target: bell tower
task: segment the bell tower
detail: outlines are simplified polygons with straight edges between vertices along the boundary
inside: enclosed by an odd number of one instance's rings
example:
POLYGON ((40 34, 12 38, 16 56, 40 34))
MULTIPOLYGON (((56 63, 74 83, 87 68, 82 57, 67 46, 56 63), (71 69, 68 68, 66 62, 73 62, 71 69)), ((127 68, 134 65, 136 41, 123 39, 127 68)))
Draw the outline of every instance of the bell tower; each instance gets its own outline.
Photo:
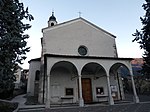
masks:
POLYGON ((51 27, 57 24, 56 17, 55 19, 54 12, 52 12, 52 15, 49 19, 48 23, 48 27, 51 27))

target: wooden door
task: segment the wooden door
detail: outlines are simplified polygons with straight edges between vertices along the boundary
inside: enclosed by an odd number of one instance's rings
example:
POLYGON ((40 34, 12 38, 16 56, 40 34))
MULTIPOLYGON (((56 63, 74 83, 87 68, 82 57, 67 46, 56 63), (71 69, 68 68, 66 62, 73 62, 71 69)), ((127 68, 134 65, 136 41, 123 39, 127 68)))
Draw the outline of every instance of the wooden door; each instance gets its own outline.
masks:
POLYGON ((92 92, 91 83, 91 79, 87 78, 82 78, 82 90, 83 98, 85 103, 91 103, 92 101, 92 92))

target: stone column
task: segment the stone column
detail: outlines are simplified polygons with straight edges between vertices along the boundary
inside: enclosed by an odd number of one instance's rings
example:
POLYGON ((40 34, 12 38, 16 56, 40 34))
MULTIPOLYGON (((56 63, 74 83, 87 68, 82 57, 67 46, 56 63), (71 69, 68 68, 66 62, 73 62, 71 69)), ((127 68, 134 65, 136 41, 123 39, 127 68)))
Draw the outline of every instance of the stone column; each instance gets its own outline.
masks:
POLYGON ((84 101, 82 95, 82 88, 81 75, 79 75, 79 82, 78 80, 79 84, 79 106, 82 107, 84 106, 84 101))
POLYGON ((125 99, 124 91, 123 86, 121 74, 118 74, 119 78, 120 88, 121 92, 122 100, 125 99))
POLYGON ((132 69, 130 66, 130 73, 132 85, 134 96, 134 101, 135 103, 139 103, 139 96, 138 98, 137 94, 134 81, 132 69))
POLYGON ((46 106, 44 107, 49 108, 50 108, 50 75, 51 74, 47 75, 47 92, 46 90, 47 94, 46 101, 46 106))
POLYGON ((117 79, 118 85, 118 90, 119 88, 118 95, 118 99, 121 100, 125 99, 124 93, 122 80, 121 73, 119 70, 118 72, 116 72, 117 79))
POLYGON ((112 97, 111 91, 110 82, 109 75, 107 73, 107 83, 108 91, 109 103, 110 105, 114 105, 114 101, 112 97))

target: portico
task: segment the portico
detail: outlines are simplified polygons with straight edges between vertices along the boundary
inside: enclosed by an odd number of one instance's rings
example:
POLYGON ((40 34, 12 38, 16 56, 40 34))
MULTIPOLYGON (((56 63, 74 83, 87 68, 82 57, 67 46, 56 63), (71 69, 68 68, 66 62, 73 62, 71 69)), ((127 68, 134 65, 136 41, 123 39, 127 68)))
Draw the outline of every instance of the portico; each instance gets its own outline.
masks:
MULTIPOLYGON (((120 58, 100 57, 85 57, 73 56, 55 55, 51 55, 49 54, 45 56, 47 58, 47 62, 52 64, 47 64, 47 81, 47 85, 55 85, 53 84, 59 85, 57 90, 62 92, 63 93, 58 93, 56 89, 57 87, 54 89, 52 89, 52 86, 47 88, 47 92, 45 93, 48 93, 46 98, 46 107, 50 109, 50 102, 53 104, 55 102, 59 103, 59 99, 60 100, 62 96, 67 97, 65 89, 68 88, 73 89, 73 94, 69 95, 69 96, 73 97, 73 103, 77 103, 78 102, 80 107, 84 106, 85 103, 89 103, 98 101, 98 97, 96 96, 108 96, 107 98, 103 98, 100 100, 107 101, 108 101, 110 105, 113 105, 114 103, 113 93, 111 87, 112 85, 116 87, 117 91, 114 93, 118 96, 115 97, 120 100, 120 94, 124 95, 123 94, 123 90, 121 90, 121 94, 120 92, 119 94, 117 78, 114 82, 113 78, 117 76, 114 75, 119 71, 117 71, 119 67, 124 66, 128 68, 129 70, 130 66, 130 62, 131 58, 120 58), (103 88, 103 90, 100 90, 104 93, 98 94, 96 88, 103 88), (87 89, 86 93, 84 93, 85 91, 83 88, 87 89), (55 93, 57 100, 56 99, 53 95, 55 93), (59 80, 55 81, 57 80, 54 78, 58 78, 59 76, 59 80), (49 101, 48 97, 49 98, 51 99, 49 101), (113 75, 111 74, 116 73, 113 75), (58 72, 59 70, 60 74, 58 72), (56 101, 54 101, 55 98, 56 101)), ((134 96, 136 100, 136 104, 138 101, 139 103, 137 95, 135 90, 134 92, 134 96)), ((132 86, 135 88, 135 85, 132 86)), ((134 84, 134 82, 132 79, 133 83, 134 84)))

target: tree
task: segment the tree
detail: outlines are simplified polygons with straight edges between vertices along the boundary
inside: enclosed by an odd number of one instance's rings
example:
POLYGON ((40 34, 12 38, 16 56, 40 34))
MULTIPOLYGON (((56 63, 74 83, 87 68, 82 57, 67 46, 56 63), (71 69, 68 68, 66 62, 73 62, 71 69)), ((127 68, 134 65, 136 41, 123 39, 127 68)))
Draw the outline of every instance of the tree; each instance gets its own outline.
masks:
POLYGON ((140 44, 140 48, 144 50, 143 59, 144 59, 144 63, 142 67, 141 73, 144 74, 145 78, 150 78, 150 0, 144 0, 147 2, 141 6, 143 7, 143 8, 146 12, 144 16, 142 17, 140 17, 140 19, 142 23, 143 26, 141 30, 140 31, 136 30, 136 32, 132 35, 135 36, 135 40, 134 38, 133 42, 136 41, 140 44))
POLYGON ((23 21, 25 19, 30 21, 34 19, 32 15, 28 13, 28 6, 25 10, 23 3, 20 3, 19 0, 0 0, 0 97, 4 98, 5 95, 6 97, 8 92, 12 91, 14 87, 14 82, 16 79, 14 75, 15 72, 17 68, 18 64, 22 64, 22 61, 26 59, 26 53, 29 52, 30 49, 27 45, 26 39, 30 38, 28 34, 25 34, 25 31, 29 29, 32 26, 29 24, 24 24, 23 21))

